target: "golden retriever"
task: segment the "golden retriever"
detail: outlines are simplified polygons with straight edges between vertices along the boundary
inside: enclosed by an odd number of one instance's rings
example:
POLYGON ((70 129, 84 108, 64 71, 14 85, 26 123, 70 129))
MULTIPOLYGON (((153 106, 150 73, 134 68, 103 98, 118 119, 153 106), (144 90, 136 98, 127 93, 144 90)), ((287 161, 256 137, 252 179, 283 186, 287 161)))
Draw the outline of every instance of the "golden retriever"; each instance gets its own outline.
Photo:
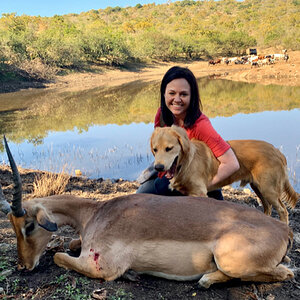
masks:
MULTIPOLYGON (((237 181, 241 181, 241 187, 249 183, 252 188, 263 204, 264 214, 271 215, 272 206, 277 210, 280 220, 288 224, 288 213, 285 204, 290 208, 294 208, 299 197, 290 184, 288 179, 286 158, 281 152, 272 145, 264 141, 254 140, 232 140, 228 142, 233 150, 240 164, 240 169, 225 180, 209 189, 213 190, 237 181)), ((172 127, 156 128, 151 137, 151 151, 155 157, 155 161, 154 165, 156 170, 167 172, 170 179, 170 189, 176 189, 185 195, 198 196, 206 196, 208 191, 207 187, 218 170, 219 162, 205 143, 195 139, 189 140, 186 132, 183 128, 173 125, 172 127)))

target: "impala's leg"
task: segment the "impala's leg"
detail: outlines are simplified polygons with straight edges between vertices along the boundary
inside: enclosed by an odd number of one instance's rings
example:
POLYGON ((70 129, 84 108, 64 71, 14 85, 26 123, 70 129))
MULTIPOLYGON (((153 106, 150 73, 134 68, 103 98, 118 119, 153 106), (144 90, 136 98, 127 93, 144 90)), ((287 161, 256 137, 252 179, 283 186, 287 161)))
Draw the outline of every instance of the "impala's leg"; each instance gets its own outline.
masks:
POLYGON ((85 275, 92 278, 102 278, 106 280, 113 280, 123 274, 126 270, 126 268, 123 269, 122 266, 114 267, 115 265, 112 261, 111 264, 107 264, 103 259, 98 256, 91 256, 93 255, 88 256, 72 257, 65 253, 56 253, 54 256, 54 261, 57 265, 66 269, 69 269, 85 275))
POLYGON ((72 257, 65 253, 56 253, 54 256, 54 262, 59 266, 69 270, 73 270, 77 272, 85 275, 92 278, 100 278, 100 276, 96 269, 90 265, 87 261, 86 257, 81 257, 75 258, 77 257, 72 257))
POLYGON ((81 249, 81 239, 79 238, 80 239, 75 239, 71 240, 71 242, 69 244, 69 248, 70 250, 75 252, 81 249))
POLYGON ((288 280, 293 278, 294 277, 294 273, 289 269, 281 264, 275 267, 275 268, 268 272, 262 272, 259 274, 253 276, 241 277, 242 282, 243 281, 249 281, 268 282, 272 282, 288 280))
POLYGON ((283 262, 289 264, 291 262, 291 258, 290 260, 289 256, 286 255, 283 259, 283 262))
POLYGON ((201 279, 199 281, 199 285, 205 288, 209 288, 212 284, 217 283, 225 282, 230 280, 233 277, 229 277, 219 270, 217 270, 217 271, 203 275, 201 279))
MULTIPOLYGON (((230 277, 239 278, 244 281, 249 281, 270 282, 281 281, 291 279, 294 275, 291 270, 279 263, 281 261, 287 246, 285 242, 275 238, 273 238, 271 234, 266 241, 264 234, 255 236, 257 232, 255 229, 252 233, 248 227, 246 230, 233 231, 221 237, 215 246, 214 252, 214 256, 216 264, 220 270, 230 277)), ((279 230, 277 234, 281 234, 279 230)))

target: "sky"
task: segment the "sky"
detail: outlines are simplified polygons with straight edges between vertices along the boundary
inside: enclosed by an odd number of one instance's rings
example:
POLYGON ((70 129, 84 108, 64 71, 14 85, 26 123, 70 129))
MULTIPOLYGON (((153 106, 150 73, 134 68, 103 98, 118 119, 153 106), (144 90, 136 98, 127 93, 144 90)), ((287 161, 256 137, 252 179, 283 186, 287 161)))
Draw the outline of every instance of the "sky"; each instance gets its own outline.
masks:
POLYGON ((103 9, 109 6, 114 7, 118 6, 123 7, 130 6, 134 6, 139 3, 143 5, 149 3, 161 4, 167 2, 167 0, 109 0, 111 1, 105 0, 50 0, 49 2, 46 0, 0 0, 0 18, 3 13, 15 13, 19 16, 25 14, 30 16, 34 16, 51 17, 56 14, 56 15, 60 15, 72 13, 79 13, 91 10, 92 9, 103 9))

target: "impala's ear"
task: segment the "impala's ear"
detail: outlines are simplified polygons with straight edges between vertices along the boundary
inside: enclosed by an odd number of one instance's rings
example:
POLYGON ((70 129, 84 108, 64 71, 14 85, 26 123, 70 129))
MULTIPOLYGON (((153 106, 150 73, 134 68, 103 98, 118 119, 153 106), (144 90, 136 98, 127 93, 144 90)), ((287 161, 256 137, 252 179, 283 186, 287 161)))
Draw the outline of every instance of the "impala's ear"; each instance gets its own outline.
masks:
POLYGON ((190 148, 190 141, 186 132, 185 129, 175 125, 172 125, 171 127, 179 142, 179 143, 181 146, 183 153, 185 153, 189 152, 190 148))
POLYGON ((57 231, 58 229, 58 227, 56 223, 52 221, 46 211, 43 207, 39 206, 37 209, 37 211, 36 218, 39 225, 40 226, 46 230, 52 232, 57 231))

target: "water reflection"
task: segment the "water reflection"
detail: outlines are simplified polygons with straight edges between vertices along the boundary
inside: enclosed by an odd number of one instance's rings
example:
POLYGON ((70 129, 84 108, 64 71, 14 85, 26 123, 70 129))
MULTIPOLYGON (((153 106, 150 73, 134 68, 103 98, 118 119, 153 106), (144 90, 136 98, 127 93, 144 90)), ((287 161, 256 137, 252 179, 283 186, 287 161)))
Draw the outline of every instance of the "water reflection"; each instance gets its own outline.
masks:
MULTIPOLYGON (((39 91, 29 91, 0 95, 0 132, 6 134, 10 141, 11 148, 17 161, 22 167, 54 171, 60 171, 65 164, 66 170, 74 175, 74 169, 79 169, 88 177, 118 178, 133 179, 153 160, 149 147, 149 139, 153 129, 153 118, 159 104, 159 83, 134 82, 134 83, 108 89, 98 89, 77 93, 67 93, 59 94, 55 92, 39 91)), ((300 136, 299 128, 300 112, 300 87, 267 86, 219 80, 201 79, 199 83, 205 113, 211 118, 213 124, 225 139, 262 139, 270 142, 281 149, 288 159, 291 178, 300 178, 299 154, 300 136)), ((7 161, 3 152, 0 157, 3 161, 7 161)), ((0 144, 1 151, 4 145, 0 144)))

